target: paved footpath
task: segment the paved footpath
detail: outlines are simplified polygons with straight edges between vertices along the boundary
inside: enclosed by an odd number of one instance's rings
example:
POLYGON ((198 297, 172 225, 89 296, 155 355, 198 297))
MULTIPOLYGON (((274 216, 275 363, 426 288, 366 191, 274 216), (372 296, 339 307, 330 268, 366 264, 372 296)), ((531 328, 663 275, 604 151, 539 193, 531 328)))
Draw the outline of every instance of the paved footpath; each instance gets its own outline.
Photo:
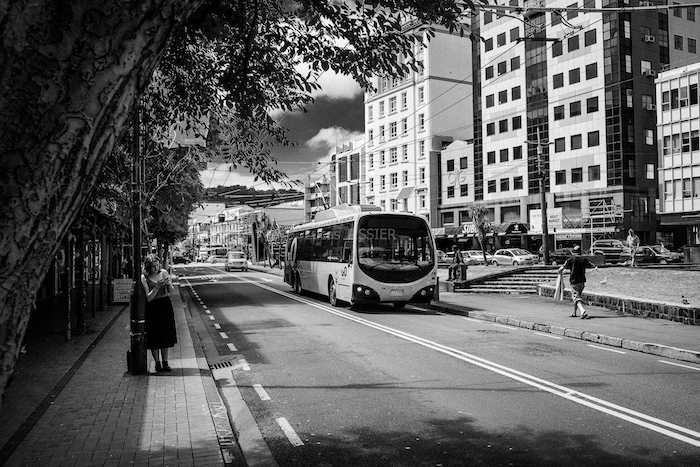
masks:
MULTIPOLYGON (((113 306, 86 321, 88 330, 66 343, 59 332, 39 333, 27 341, 27 353, 21 355, 0 411, 0 466, 220 466, 275 465, 255 458, 263 439, 234 439, 233 432, 240 434, 242 418, 236 410, 231 421, 206 360, 195 328, 197 324, 177 294, 173 297, 179 340, 170 357, 174 372, 133 376, 126 372, 126 352, 130 346, 128 305, 113 306)), ((590 320, 570 318, 572 303, 534 296, 454 293, 443 292, 432 307, 451 313, 577 338, 630 350, 650 353, 679 362, 700 363, 700 328, 662 320, 646 319, 589 306, 590 320)), ((254 266, 259 271, 281 275, 281 270, 254 266)), ((153 371, 153 362, 149 355, 149 369, 153 371)), ((233 388, 218 388, 225 392, 233 388)))

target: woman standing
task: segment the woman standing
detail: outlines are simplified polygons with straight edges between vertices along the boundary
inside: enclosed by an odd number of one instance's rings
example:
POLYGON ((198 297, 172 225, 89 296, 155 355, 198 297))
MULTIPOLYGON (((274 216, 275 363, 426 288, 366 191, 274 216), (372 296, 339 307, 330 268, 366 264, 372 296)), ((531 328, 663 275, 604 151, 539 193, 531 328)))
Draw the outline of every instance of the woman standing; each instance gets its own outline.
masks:
POLYGON ((174 292, 170 276, 165 270, 160 268, 160 260, 155 254, 148 254, 144 261, 144 272, 141 278, 142 284, 146 293, 146 347, 150 349, 155 362, 155 372, 172 371, 168 361, 168 349, 173 347, 177 340, 173 307, 169 295, 174 292))

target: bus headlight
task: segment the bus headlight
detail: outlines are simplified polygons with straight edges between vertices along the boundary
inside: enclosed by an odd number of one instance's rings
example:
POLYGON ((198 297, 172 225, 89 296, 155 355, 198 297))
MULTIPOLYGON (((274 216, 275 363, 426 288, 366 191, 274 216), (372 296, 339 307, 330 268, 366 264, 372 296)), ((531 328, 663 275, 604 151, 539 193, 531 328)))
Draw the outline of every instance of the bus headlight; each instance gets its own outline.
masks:
POLYGON ((379 295, 376 291, 371 288, 361 284, 354 284, 353 287, 352 301, 373 302, 377 302, 380 300, 379 295))

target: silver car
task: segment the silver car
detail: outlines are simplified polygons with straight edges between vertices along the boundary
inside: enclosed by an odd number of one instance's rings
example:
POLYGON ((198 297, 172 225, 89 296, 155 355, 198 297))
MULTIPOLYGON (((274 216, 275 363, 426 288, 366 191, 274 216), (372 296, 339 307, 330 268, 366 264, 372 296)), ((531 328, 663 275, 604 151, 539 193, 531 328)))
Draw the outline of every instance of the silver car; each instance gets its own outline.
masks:
POLYGON ((229 251, 225 263, 224 267, 227 272, 233 269, 240 269, 243 271, 248 271, 248 261, 245 253, 237 251, 229 251))
POLYGON ((538 255, 521 248, 511 248, 509 249, 500 249, 495 252, 492 257, 491 264, 496 265, 512 265, 514 266, 530 264, 536 264, 539 260, 538 255))

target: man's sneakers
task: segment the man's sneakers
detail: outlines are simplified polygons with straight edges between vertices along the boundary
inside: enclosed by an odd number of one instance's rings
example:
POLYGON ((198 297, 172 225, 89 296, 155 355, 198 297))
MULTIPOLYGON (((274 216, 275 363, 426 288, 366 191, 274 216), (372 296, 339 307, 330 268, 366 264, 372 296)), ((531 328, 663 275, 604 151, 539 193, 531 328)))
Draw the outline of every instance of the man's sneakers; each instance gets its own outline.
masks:
POLYGON ((590 319, 590 317, 587 313, 587 312, 584 311, 581 316, 580 319, 590 319))

